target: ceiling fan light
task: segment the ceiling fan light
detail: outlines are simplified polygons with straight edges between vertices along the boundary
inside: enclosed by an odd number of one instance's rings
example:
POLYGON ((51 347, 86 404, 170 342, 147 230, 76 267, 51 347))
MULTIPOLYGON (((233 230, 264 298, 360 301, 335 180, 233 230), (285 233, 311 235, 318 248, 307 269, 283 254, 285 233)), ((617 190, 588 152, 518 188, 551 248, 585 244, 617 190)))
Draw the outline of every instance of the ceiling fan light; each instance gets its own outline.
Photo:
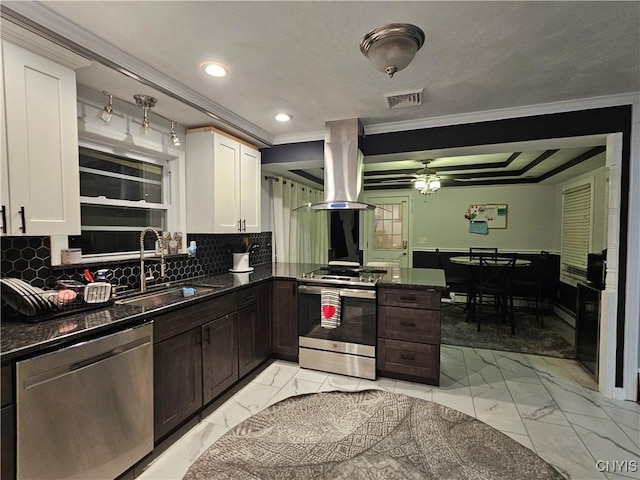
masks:
POLYGON ((416 179, 414 183, 414 188, 418 190, 421 190, 426 188, 427 184, 426 185, 426 180, 423 178, 418 178, 420 179, 416 179))
POLYGON ((428 189, 434 191, 438 190, 441 186, 441 182, 439 177, 435 177, 435 178, 430 179, 428 183, 428 189))

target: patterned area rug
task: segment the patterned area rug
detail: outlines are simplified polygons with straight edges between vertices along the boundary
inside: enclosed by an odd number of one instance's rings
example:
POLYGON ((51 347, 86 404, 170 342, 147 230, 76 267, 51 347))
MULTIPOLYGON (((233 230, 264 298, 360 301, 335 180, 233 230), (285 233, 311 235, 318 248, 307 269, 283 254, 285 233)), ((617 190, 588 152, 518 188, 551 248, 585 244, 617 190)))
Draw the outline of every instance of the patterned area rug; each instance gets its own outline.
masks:
POLYGON ((284 400, 253 416, 229 431, 207 450, 189 469, 183 480, 226 479, 232 480, 249 479, 463 479, 485 480, 563 479, 562 475, 533 452, 500 432, 474 418, 439 404, 398 394, 375 390, 356 392, 330 392, 302 395, 284 400))
MULTIPOLYGON (((534 315, 523 311, 515 311, 516 335, 511 335, 510 325, 506 320, 503 324, 498 315, 488 315, 482 319, 481 331, 477 333, 477 324, 466 321, 466 315, 461 308, 457 307, 447 307, 441 310, 441 344, 524 353, 528 353, 563 358, 575 358, 575 347, 564 338, 558 329, 563 322, 559 318, 549 315, 545 317, 545 324, 543 328, 534 315)), ((487 311, 492 307, 486 307, 487 311)))

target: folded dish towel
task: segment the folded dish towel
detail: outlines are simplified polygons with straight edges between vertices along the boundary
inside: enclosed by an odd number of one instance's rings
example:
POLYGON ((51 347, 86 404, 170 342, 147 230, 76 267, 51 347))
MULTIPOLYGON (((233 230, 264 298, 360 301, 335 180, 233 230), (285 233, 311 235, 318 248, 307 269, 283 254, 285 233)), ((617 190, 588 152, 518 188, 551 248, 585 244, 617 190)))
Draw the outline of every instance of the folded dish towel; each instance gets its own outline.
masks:
POLYGON ((340 314, 340 293, 338 289, 322 288, 321 291, 321 327, 326 328, 335 328, 339 326, 341 317, 340 314))

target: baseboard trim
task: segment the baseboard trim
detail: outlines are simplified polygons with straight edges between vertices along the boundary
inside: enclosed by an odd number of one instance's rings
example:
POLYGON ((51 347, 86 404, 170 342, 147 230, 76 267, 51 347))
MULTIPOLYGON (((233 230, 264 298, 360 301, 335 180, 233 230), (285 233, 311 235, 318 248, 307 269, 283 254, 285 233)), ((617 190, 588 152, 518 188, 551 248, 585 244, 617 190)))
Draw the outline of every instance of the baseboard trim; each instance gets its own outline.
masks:
POLYGON ((559 305, 553 303, 552 308, 553 312, 560 318, 566 322, 575 329, 576 323, 575 318, 570 311, 559 305))

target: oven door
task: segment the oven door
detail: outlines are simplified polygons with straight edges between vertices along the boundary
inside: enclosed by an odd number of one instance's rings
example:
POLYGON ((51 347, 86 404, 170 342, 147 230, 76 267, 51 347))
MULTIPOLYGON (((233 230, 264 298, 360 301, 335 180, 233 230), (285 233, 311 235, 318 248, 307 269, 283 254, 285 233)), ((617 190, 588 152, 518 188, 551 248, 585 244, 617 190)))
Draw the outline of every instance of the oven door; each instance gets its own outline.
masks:
MULTIPOLYGON (((356 353, 352 350, 358 350, 358 346, 366 346, 365 351, 374 351, 376 343, 376 293, 375 289, 336 288, 340 294, 341 316, 339 324, 336 328, 325 328, 321 326, 321 298, 322 286, 299 285, 298 289, 299 297, 299 334, 302 345, 312 339, 330 342, 328 349, 350 353, 356 353)), ((311 341, 315 346, 319 343, 311 341)))

